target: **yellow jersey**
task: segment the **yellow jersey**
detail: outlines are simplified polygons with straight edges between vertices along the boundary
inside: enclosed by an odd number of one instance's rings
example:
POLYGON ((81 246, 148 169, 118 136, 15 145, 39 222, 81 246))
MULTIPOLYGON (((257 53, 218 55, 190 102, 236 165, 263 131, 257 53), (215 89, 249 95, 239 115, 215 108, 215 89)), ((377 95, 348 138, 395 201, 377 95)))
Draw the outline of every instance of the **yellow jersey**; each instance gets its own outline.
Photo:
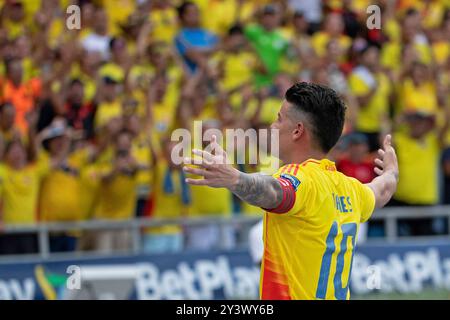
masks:
POLYGON ((395 135, 395 142, 398 160, 399 170, 399 181, 394 199, 412 204, 432 205, 437 203, 439 199, 438 176, 437 166, 439 162, 440 148, 438 140, 435 132, 431 132, 424 137, 422 141, 410 137, 408 133, 404 132, 397 132, 395 135))
POLYGON ((83 148, 72 153, 68 159, 68 165, 65 169, 57 168, 49 171, 42 181, 40 186, 39 209, 40 217, 42 221, 79 221, 85 219, 87 216, 86 210, 83 210, 82 196, 84 187, 83 180, 81 176, 82 167, 87 163, 87 151, 83 148))
POLYGON ((136 180, 138 197, 146 198, 150 193, 150 188, 153 182, 153 167, 152 169, 153 161, 153 156, 151 148, 150 138, 146 137, 146 133, 142 133, 134 139, 132 147, 132 153, 136 160, 138 165, 142 167, 137 173, 136 180))
POLYGON ((79 216, 81 212, 79 199, 80 189, 79 178, 74 174, 69 173, 62 170, 54 170, 43 180, 40 201, 41 218, 45 221, 74 221, 79 220, 79 216))
POLYGON ((238 88, 243 85, 251 82, 253 75, 252 70, 256 64, 256 58, 254 54, 250 52, 246 51, 241 51, 237 52, 219 52, 212 58, 218 68, 222 63, 224 75, 220 82, 225 90, 232 90, 238 88))
MULTIPOLYGON (((135 211, 135 206, 137 198, 137 174, 117 173, 108 181, 102 181, 101 177, 112 172, 115 159, 113 147, 109 147, 100 155, 95 164, 95 166, 83 174, 88 175, 81 178, 85 179, 91 176, 92 181, 88 188, 97 193, 93 210, 93 217, 97 219, 102 219, 123 220, 133 218, 135 211)), ((87 197, 83 199, 92 200, 87 197)), ((136 159, 135 155, 133 154, 134 158, 136 159)))
POLYGON ((272 177, 278 179, 284 191, 283 201, 279 207, 267 211, 264 215, 264 253, 261 272, 260 294, 262 299, 335 299, 344 300, 350 297, 348 288, 355 245, 359 224, 369 219, 375 207, 375 197, 371 189, 353 178, 348 177, 337 171, 334 163, 326 159, 320 161, 311 159, 299 164, 288 164, 280 168, 272 177))
POLYGON ((431 81, 426 81, 416 86, 411 78, 406 78, 401 84, 399 88, 399 98, 397 106, 400 110, 396 110, 399 114, 405 111, 423 111, 429 113, 436 114, 439 108, 439 104, 437 98, 437 89, 435 83, 431 81))
POLYGON ((219 35, 225 35, 228 30, 233 24, 238 13, 238 5, 236 1, 230 0, 194 0, 200 9, 202 21, 202 26, 206 29, 211 31, 219 35), (215 19, 211 19, 212 16, 215 19))
POLYGON ((178 30, 177 21, 177 13, 175 8, 169 6, 166 8, 156 8, 150 11, 149 16, 149 20, 152 25, 151 38, 156 42, 160 42, 171 43, 175 37, 178 30))
MULTIPOLYGON (((276 120, 278 111, 280 107, 280 97, 274 96, 269 96, 262 102, 259 113, 259 119, 262 123, 267 124, 271 124, 276 120)), ((253 100, 249 101, 247 109, 244 115, 246 119, 250 119, 255 116, 255 114, 258 110, 259 106, 256 99, 251 99, 253 100)))
MULTIPOLYGON (((382 48, 380 54, 380 62, 382 66, 391 70, 399 72, 402 65, 402 44, 398 41, 388 41, 382 48)), ((422 37, 414 42, 413 47, 418 57, 417 58, 422 64, 430 65, 432 61, 432 50, 431 46, 427 43, 423 37, 422 37)))
POLYGON ((118 64, 113 62, 110 62, 105 64, 100 67, 99 72, 100 77, 104 78, 105 77, 109 77, 113 79, 118 82, 123 82, 125 78, 125 71, 122 66, 118 64))
MULTIPOLYGON (((315 51, 318 56, 322 57, 326 54, 327 50, 327 46, 328 44, 332 39, 328 33, 324 31, 319 31, 313 35, 311 39, 312 41, 312 45, 315 51)), ((350 49, 351 43, 352 43, 351 38, 346 35, 341 35, 335 40, 337 40, 339 45, 343 50, 344 53, 349 47, 350 49)), ((340 60, 344 59, 344 55, 340 56, 340 60)))
MULTIPOLYGON (((192 197, 192 204, 187 213, 192 216, 202 216, 213 215, 230 216, 232 212, 232 195, 228 189, 222 188, 205 188, 201 186, 190 186, 192 197)), ((195 178, 200 178, 197 176, 192 176, 195 178)))
POLYGON ((123 32, 120 26, 126 23, 128 18, 136 9, 136 1, 130 0, 116 0, 112 1, 108 0, 100 1, 103 7, 106 11, 108 18, 108 30, 114 35, 119 35, 123 33, 123 32))
MULTIPOLYGON (((185 216, 191 204, 191 195, 190 186, 186 184, 183 184, 182 179, 184 182, 184 175, 183 171, 174 169, 171 170, 167 162, 164 158, 160 157, 156 165, 155 170, 154 186, 152 187, 154 198, 154 208, 151 215, 152 218, 180 218, 185 216)), ((181 227, 178 225, 163 225, 165 226, 147 228, 145 232, 155 234, 173 234, 181 232, 181 227)))
POLYGON ((120 99, 117 99, 111 102, 106 102, 106 101, 99 104, 97 110, 95 117, 95 128, 99 128, 107 124, 113 119, 117 118, 121 118, 123 110, 120 99))
POLYGON ((6 224, 33 224, 37 222, 37 213, 40 185, 43 178, 50 170, 50 163, 47 157, 40 155, 37 160, 20 170, 16 170, 6 165, 0 164, 0 200, 3 204, 3 222, 6 224))
POLYGON ((95 218, 100 219, 123 220, 132 218, 135 212, 136 196, 136 177, 123 174, 118 174, 108 183, 102 183, 100 189, 94 214, 95 218))
POLYGON ((373 95, 368 104, 359 108, 356 121, 356 128, 361 131, 374 133, 380 131, 384 120, 388 116, 389 98, 392 89, 388 77, 382 73, 374 74, 366 68, 361 66, 355 68, 349 78, 349 84, 351 92, 356 96, 364 96, 370 92, 371 88, 376 87, 375 93, 373 95))

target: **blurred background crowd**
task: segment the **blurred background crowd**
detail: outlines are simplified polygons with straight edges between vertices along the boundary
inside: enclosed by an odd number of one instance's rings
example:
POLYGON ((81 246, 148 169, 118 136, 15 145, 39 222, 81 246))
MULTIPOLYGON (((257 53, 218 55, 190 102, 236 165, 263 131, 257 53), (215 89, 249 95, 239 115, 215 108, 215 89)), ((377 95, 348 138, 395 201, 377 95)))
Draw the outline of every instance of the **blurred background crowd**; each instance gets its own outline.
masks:
MULTIPOLYGON (((136 217, 162 218, 218 215, 260 214, 261 210, 242 203, 226 190, 187 186, 180 166, 172 163, 170 155, 175 143, 169 137, 176 128, 192 129, 194 120, 202 120, 203 128, 264 129, 276 119, 285 91, 296 81, 311 81, 332 87, 342 96, 348 107, 344 135, 330 155, 341 171, 366 183, 374 179, 373 160, 383 135, 392 131, 400 165, 400 182, 391 206, 428 206, 450 203, 450 132, 448 125, 450 106, 450 0, 271 0, 200 0, 187 2, 163 0, 2 0, 0 9, 0 226, 37 224, 42 221, 61 222, 95 219, 124 220, 136 217), (66 8, 73 3, 81 8, 81 29, 68 30, 66 8), (368 29, 366 8, 374 3, 380 7, 381 29, 368 29)), ((143 247, 148 252, 174 252, 187 248, 207 250, 215 247, 222 238, 231 248, 236 240, 231 229, 220 239, 217 225, 182 228, 178 224, 143 229, 143 247)), ((107 251, 130 248, 130 234, 126 231, 64 232, 51 234, 50 251, 93 250, 107 251)), ((2 234, 0 228, 0 254, 31 253, 37 250, 36 234, 2 234)), ((398 224, 402 235, 447 233, 445 220, 437 219, 420 219, 412 223, 398 224)), ((273 170, 256 165, 238 165, 240 170, 251 172, 273 170)), ((369 236, 382 235, 382 229, 374 223, 369 226, 369 236)))

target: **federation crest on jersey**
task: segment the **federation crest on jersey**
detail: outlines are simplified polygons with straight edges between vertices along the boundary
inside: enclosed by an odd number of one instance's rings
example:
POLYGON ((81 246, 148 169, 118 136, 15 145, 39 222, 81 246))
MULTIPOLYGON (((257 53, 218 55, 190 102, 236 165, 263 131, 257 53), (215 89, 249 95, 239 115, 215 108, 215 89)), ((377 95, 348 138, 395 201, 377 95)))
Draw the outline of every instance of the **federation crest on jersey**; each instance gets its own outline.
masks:
POLYGON ((288 180, 294 188, 294 189, 296 192, 298 188, 301 183, 299 179, 295 176, 288 174, 283 173, 283 174, 280 175, 280 179, 281 178, 288 180))

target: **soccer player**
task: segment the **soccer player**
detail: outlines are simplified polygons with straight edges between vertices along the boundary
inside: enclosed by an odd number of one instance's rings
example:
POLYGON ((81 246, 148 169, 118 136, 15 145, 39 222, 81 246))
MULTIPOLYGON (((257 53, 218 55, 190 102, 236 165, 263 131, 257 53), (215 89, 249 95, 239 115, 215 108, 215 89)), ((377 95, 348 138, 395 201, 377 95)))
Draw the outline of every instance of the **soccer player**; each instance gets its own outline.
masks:
MULTIPOLYGON (((200 179, 186 179, 189 184, 227 188, 246 202, 265 209, 264 220, 264 253, 261 272, 260 295, 262 299, 350 299, 348 288, 356 237, 359 224, 369 219, 375 207, 380 208, 387 203, 395 191, 398 179, 398 166, 395 152, 391 144, 391 136, 387 135, 375 161, 377 177, 370 183, 364 184, 337 171, 334 163, 326 159, 326 155, 338 140, 342 132, 345 115, 345 105, 333 90, 316 84, 298 83, 287 90, 284 101, 272 128, 279 130, 279 156, 284 165, 273 176, 242 173, 227 163, 227 156, 214 136, 211 143, 212 153, 201 150, 193 150, 193 154, 201 157, 202 163, 197 167, 185 166, 184 171, 204 177, 200 179)), ((185 158, 185 164, 193 163, 190 158, 185 158)))

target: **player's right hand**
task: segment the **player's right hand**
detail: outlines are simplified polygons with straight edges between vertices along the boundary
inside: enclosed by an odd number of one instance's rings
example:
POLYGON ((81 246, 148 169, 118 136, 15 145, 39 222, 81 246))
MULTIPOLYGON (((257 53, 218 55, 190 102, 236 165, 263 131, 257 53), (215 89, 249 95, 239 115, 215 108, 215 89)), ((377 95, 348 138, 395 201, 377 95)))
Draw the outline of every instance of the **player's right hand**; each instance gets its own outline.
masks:
POLYGON ((192 185, 197 185, 208 186, 218 188, 222 187, 229 188, 236 184, 239 179, 239 171, 227 162, 227 154, 217 142, 217 138, 213 134, 211 144, 211 149, 214 150, 214 154, 203 150, 194 149, 193 154, 199 157, 195 161, 190 158, 185 158, 184 161, 185 166, 183 168, 184 172, 203 177, 203 179, 186 178, 186 182, 192 185), (192 167, 191 164, 199 166, 199 168, 192 167))

